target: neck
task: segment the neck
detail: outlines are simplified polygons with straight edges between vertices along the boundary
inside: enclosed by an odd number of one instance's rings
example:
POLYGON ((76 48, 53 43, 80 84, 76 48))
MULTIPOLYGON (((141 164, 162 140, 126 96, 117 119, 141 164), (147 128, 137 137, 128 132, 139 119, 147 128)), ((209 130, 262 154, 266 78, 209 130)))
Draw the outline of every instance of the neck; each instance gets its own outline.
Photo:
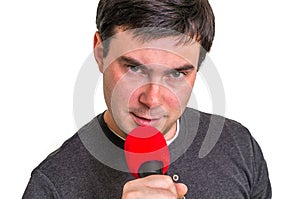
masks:
POLYGON ((116 124, 111 115, 109 111, 107 109, 104 113, 104 120, 109 129, 113 132, 120 137, 125 140, 127 136, 116 124))

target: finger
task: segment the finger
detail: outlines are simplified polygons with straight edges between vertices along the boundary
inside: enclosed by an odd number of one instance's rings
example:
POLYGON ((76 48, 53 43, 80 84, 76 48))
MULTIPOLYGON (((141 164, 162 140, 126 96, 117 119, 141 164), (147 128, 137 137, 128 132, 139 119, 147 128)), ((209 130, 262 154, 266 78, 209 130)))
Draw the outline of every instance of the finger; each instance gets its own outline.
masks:
POLYGON ((185 184, 181 183, 176 183, 175 185, 177 193, 177 194, 179 197, 180 198, 184 196, 187 192, 188 190, 188 188, 185 184))
POLYGON ((149 187, 158 188, 167 189, 174 184, 174 183, 171 177, 166 175, 151 175, 149 176, 144 178, 140 178, 143 179, 143 183, 144 185, 149 187))
POLYGON ((177 192, 175 184, 170 176, 164 175, 153 175, 146 177, 144 182, 144 186, 146 186, 152 188, 156 188, 163 189, 167 190, 171 192, 175 195, 177 195, 177 192))
POLYGON ((176 198, 180 197, 176 194, 175 194, 168 190, 164 189, 155 188, 143 187, 138 188, 140 189, 128 191, 123 192, 122 199, 135 199, 139 198, 146 199, 151 199, 155 198, 164 199, 176 198))
MULTIPOLYGON (((153 175, 146 177, 133 180, 126 183, 123 189, 123 198, 138 198, 141 196, 146 196, 142 199, 146 199, 149 194, 153 196, 157 194, 163 196, 169 196, 166 198, 170 198, 175 196, 177 198, 179 197, 177 191, 176 184, 175 184, 170 176, 162 175, 153 175)), ((180 192, 186 192, 183 190, 187 190, 183 187, 186 185, 178 185, 179 187, 180 192)))

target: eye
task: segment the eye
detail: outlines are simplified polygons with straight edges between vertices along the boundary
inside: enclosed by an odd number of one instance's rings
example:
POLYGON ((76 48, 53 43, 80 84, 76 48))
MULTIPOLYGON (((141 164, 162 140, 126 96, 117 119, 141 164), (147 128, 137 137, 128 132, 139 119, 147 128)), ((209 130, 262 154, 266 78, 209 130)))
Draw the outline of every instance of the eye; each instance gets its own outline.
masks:
POLYGON ((139 66, 128 65, 128 67, 131 71, 136 72, 137 72, 141 69, 140 68, 139 66))
POLYGON ((171 73, 171 76, 174 78, 180 78, 185 74, 183 72, 175 71, 171 73))

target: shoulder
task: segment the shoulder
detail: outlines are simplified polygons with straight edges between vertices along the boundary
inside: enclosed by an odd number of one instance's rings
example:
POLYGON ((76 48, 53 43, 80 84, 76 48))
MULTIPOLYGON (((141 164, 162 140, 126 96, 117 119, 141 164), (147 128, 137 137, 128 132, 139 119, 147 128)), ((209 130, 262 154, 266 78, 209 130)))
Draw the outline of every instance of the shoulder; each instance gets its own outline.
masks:
POLYGON ((214 128, 214 131, 218 129, 222 131, 222 133, 228 133, 233 135, 231 136, 242 135, 243 135, 247 137, 251 136, 251 135, 248 129, 238 121, 227 118, 219 115, 202 112, 201 111, 190 108, 186 108, 181 118, 185 118, 185 122, 192 123, 190 122, 197 121, 199 124, 198 128, 210 128, 208 127, 214 128))
MULTIPOLYGON (((232 190, 239 190, 243 184, 243 191, 247 190, 247 195, 252 198, 270 198, 271 190, 268 174, 267 166, 259 146, 247 128, 237 121, 220 116, 201 112, 193 109, 187 108, 184 113, 181 120, 185 129, 188 129, 186 135, 190 135, 194 132, 190 130, 190 126, 197 126, 197 132, 193 141, 186 153, 180 162, 179 168, 184 167, 187 162, 195 162, 192 164, 188 164, 188 171, 195 171, 192 176, 198 176, 193 179, 191 178, 191 184, 197 183, 202 178, 207 180, 200 182, 201 186, 208 187, 216 186, 216 181, 219 189, 224 193, 232 194, 232 190), (225 186, 220 186, 219 182, 226 182, 225 186), (206 178, 208 173, 211 178, 206 178), (206 172, 196 172, 200 170, 206 172)), ((240 196, 235 195, 234 198, 240 198, 241 193, 235 192, 240 196)))
POLYGON ((231 133, 243 132, 249 135, 250 135, 249 130, 239 122, 219 115, 202 112, 198 110, 191 108, 187 107, 184 112, 181 118, 185 118, 185 121, 189 123, 195 121, 199 122, 199 127, 207 127, 211 126, 212 127, 217 127, 219 124, 219 129, 220 127, 222 131, 225 131, 231 133))
POLYGON ((33 172, 37 171, 42 174, 49 177, 49 180, 57 180, 56 178, 64 179, 68 179, 68 176, 75 177, 75 174, 83 170, 84 172, 84 168, 90 165, 86 163, 92 162, 93 158, 90 154, 86 149, 86 148, 83 144, 81 139, 79 135, 82 131, 86 131, 87 128, 95 123, 95 119, 94 119, 83 127, 71 137, 62 144, 58 149, 51 153, 37 166, 33 172))
POLYGON ((88 194, 94 191, 87 176, 94 176, 95 168, 100 165, 87 150, 83 144, 79 135, 80 132, 88 132, 92 130, 89 126, 94 125, 96 119, 94 119, 83 127, 74 135, 63 143, 62 146, 50 154, 32 171, 30 180, 24 194, 24 198, 40 198, 40 196, 48 196, 52 198, 74 198, 75 196, 88 194), (90 192, 86 192, 87 186, 90 192))
POLYGON ((212 148, 217 147, 224 148, 233 147, 238 149, 244 152, 245 151, 250 152, 254 150, 258 145, 248 129, 243 125, 241 123, 223 116, 203 112, 190 108, 186 108, 185 112, 184 112, 182 117, 184 122, 186 126, 197 126, 198 137, 201 137, 201 147, 204 154, 209 152, 212 148))

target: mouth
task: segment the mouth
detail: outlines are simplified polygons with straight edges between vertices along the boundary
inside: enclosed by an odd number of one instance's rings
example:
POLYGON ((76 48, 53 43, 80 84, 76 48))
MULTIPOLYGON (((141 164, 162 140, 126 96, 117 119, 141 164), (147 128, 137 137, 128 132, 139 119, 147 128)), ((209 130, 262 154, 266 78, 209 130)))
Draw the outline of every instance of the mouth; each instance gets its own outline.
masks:
POLYGON ((140 126, 142 125, 151 126, 156 126, 159 122, 161 118, 162 117, 151 117, 139 115, 136 114, 131 112, 130 114, 135 123, 140 126))

